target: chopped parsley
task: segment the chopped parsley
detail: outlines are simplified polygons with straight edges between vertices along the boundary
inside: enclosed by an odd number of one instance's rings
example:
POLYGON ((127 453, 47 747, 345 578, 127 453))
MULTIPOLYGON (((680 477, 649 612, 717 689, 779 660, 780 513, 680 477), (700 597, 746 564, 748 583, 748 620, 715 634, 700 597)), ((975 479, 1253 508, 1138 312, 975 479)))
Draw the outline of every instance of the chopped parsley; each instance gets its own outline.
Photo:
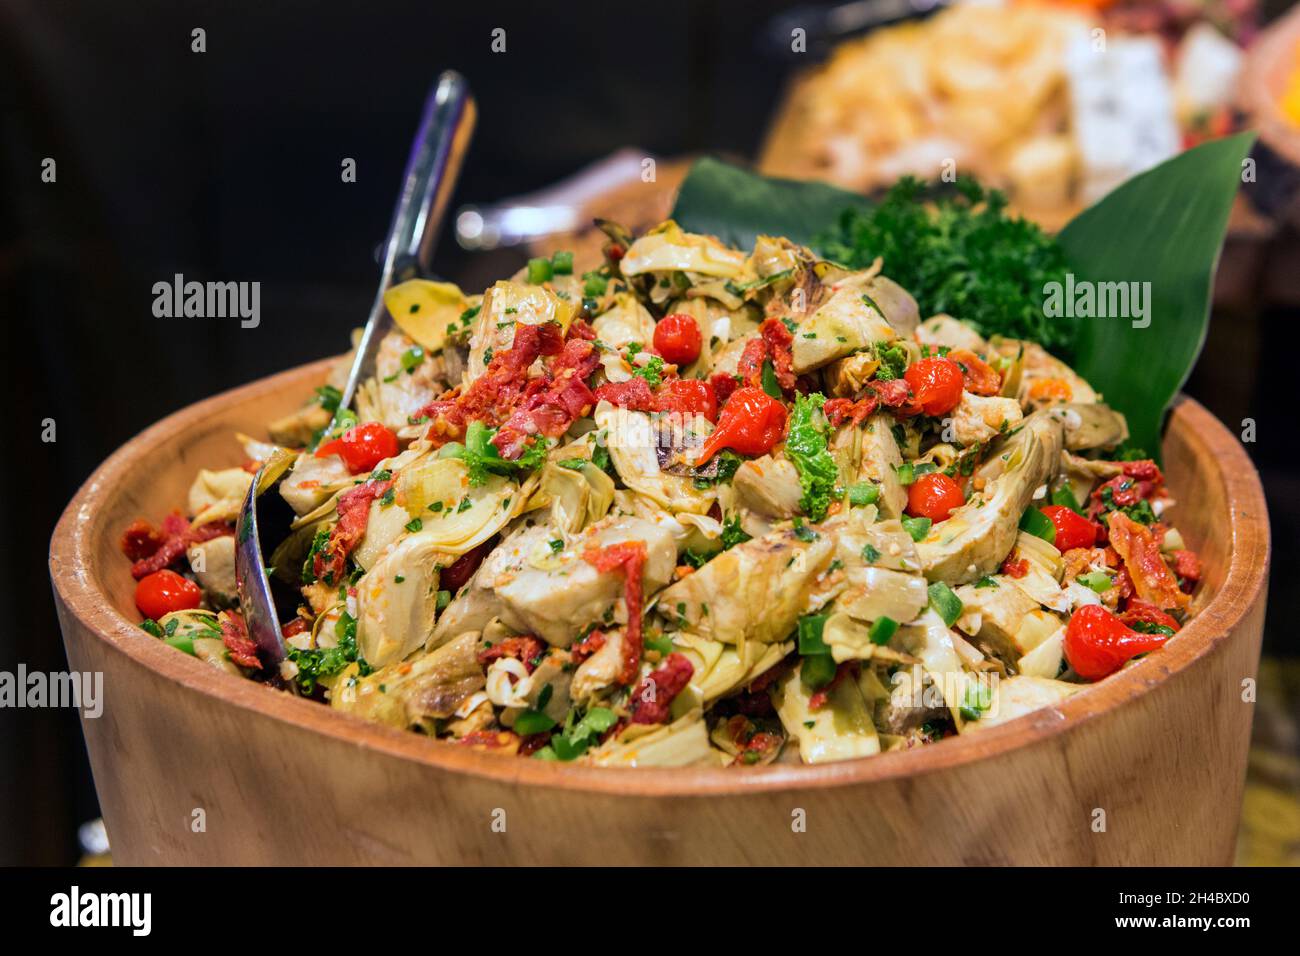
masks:
POLYGON ((826 518, 830 504, 840 496, 836 484, 838 469, 828 450, 829 426, 821 412, 826 399, 820 392, 797 396, 790 416, 785 449, 786 456, 796 466, 803 492, 799 506, 813 522, 820 522, 826 518))

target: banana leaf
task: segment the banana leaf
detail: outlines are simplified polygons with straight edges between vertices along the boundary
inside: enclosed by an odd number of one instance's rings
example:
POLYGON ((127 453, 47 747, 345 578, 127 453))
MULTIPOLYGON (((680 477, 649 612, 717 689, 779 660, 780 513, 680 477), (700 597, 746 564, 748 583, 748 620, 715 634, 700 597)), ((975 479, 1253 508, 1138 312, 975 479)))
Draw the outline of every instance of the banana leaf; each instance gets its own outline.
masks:
POLYGON ((1189 376, 1203 348, 1208 328, 1214 276, 1233 202, 1242 174, 1242 164, 1255 140, 1252 132, 1205 143, 1125 182, 1067 224, 1058 237, 1077 281, 1150 283, 1144 317, 1085 318, 1078 323, 1074 352, 1076 370, 1128 417, 1132 444, 1158 455, 1163 414, 1189 376))
MULTIPOLYGON (((1058 291, 1060 304, 1101 283, 1140 283, 1132 288, 1145 298, 1130 301, 1126 316, 1078 320, 1072 351, 1074 367, 1128 417, 1132 444, 1158 455, 1160 429, 1165 411, 1190 374, 1203 346, 1208 325, 1213 278, 1244 161, 1256 134, 1244 133, 1199 145, 1126 182, 1072 220, 1059 235, 1075 284, 1058 291), (1132 314, 1140 301, 1143 315, 1132 314)), ((686 230, 714 235, 737 248, 750 248, 758 234, 781 235, 813 247, 818 236, 827 235, 843 208, 870 206, 870 199, 824 184, 766 177, 712 158, 696 161, 680 190, 672 215, 686 230)), ((1051 291, 1043 290, 1045 308, 1051 291)))

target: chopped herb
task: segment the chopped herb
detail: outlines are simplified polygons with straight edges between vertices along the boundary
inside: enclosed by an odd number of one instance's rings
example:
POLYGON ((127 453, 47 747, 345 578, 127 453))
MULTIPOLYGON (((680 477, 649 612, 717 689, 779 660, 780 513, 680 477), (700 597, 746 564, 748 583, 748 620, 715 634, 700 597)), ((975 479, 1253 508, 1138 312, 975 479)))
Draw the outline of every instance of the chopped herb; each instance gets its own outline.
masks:
POLYGON ((412 533, 420 531, 423 526, 423 522, 420 517, 416 517, 409 522, 404 526, 407 531, 412 533))
POLYGON ((1010 338, 1037 341, 1049 350, 1064 354, 1074 340, 1076 322, 1044 313, 1041 291, 1048 282, 1065 282, 1066 261, 1058 242, 1029 221, 1006 213, 1006 197, 962 176, 955 183, 927 182, 904 176, 876 205, 846 210, 830 231, 814 244, 824 257, 854 269, 866 268, 878 255, 884 259, 884 272, 915 296, 923 315, 947 313, 970 321, 986 337, 996 333, 1010 338))
POLYGON ((978 580, 974 586, 977 589, 995 588, 999 586, 998 582, 993 577, 986 575, 978 580))
POLYGON ((342 394, 340 390, 333 386, 326 384, 315 389, 318 404, 326 411, 332 414, 337 410, 342 398, 342 394))
POLYGON ((413 374, 414 370, 425 360, 425 353, 422 347, 416 345, 403 353, 400 359, 400 364, 402 369, 409 374, 413 374))
POLYGON ((663 377, 664 361, 660 356, 652 356, 645 366, 634 369, 632 375, 643 378, 652 388, 660 385, 663 377))
POLYGON ((336 646, 331 648, 314 648, 302 650, 290 647, 286 656, 297 665, 298 672, 295 678, 303 692, 310 694, 314 691, 319 681, 337 674, 354 662, 358 663, 362 677, 370 673, 370 667, 359 655, 356 641, 357 621, 344 610, 335 625, 336 646))
POLYGON ((879 560, 882 555, 880 551, 870 543, 863 546, 861 556, 866 563, 873 564, 879 560))
POLYGON ((801 517, 795 517, 793 520, 793 531, 796 538, 801 541, 806 542, 813 542, 818 540, 819 536, 816 531, 806 525, 801 517))
POLYGON ((721 537, 723 549, 728 550, 737 545, 751 540, 751 536, 742 529, 738 515, 724 521, 721 537))

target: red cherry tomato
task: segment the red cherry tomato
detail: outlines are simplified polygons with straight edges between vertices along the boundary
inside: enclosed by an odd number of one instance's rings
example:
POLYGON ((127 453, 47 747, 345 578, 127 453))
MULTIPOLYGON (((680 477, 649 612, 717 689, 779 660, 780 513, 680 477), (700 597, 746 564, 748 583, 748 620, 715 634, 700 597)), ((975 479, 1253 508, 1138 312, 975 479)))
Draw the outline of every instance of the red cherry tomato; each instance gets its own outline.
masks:
POLYGON ((705 442, 695 463, 696 467, 702 466, 719 451, 729 448, 741 454, 755 456, 765 454, 783 438, 788 410, 784 405, 758 388, 747 386, 735 390, 722 409, 717 427, 705 442))
POLYGON ((660 411, 694 414, 701 414, 711 422, 717 422, 717 400, 715 390, 709 382, 695 379, 675 379, 664 382, 656 394, 656 407, 660 411))
POLYGON ((960 484, 949 476, 941 473, 930 473, 919 477, 908 489, 908 513, 916 517, 928 517, 934 522, 941 522, 948 518, 952 510, 961 507, 965 502, 964 495, 960 484))
POLYGON ((919 406, 926 415, 933 416, 943 415, 956 407, 961 399, 963 388, 963 376, 959 365, 948 358, 923 358, 907 368, 904 378, 912 390, 915 404, 919 406))
POLYGON ((341 436, 319 447, 315 454, 317 458, 337 454, 341 457, 351 473, 355 474, 372 471, 379 462, 398 453, 399 446, 396 434, 378 422, 369 422, 350 429, 341 436))
POLYGON ((680 366, 684 366, 694 362, 699 355, 702 347, 702 337, 697 321, 691 316, 684 313, 674 313, 666 316, 657 323, 654 330, 653 343, 655 351, 667 361, 680 366))
POLYGON ((1101 605, 1084 605, 1073 614, 1067 626, 1064 641, 1065 656, 1071 667, 1085 680, 1096 681, 1118 671, 1127 661, 1140 654, 1156 650, 1166 642, 1167 636, 1160 634, 1145 634, 1133 631, 1117 616, 1101 605))
POLYGON ((169 569, 163 569, 145 576, 138 582, 135 593, 135 605, 146 618, 157 620, 170 612, 195 608, 199 606, 202 596, 200 588, 192 581, 169 569))
POLYGON ((1096 542, 1098 526, 1068 507, 1057 505, 1048 505, 1040 509, 1051 521, 1056 530, 1055 543, 1056 548, 1063 553, 1076 548, 1091 548, 1096 542))

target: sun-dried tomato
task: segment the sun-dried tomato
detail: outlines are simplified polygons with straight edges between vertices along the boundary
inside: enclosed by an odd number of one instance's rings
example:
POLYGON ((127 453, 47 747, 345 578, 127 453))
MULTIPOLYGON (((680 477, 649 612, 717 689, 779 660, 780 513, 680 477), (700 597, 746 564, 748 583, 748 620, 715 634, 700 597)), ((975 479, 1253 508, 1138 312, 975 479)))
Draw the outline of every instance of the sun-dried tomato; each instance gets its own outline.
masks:
POLYGON ((851 421, 856 426, 860 425, 879 408, 879 400, 876 395, 869 393, 864 398, 854 401, 843 398, 831 399, 824 404, 823 411, 830 424, 837 427, 851 421))
POLYGON ((237 612, 224 611, 219 614, 218 620, 224 646, 228 649, 230 660, 240 666, 258 669, 262 666, 258 656, 256 644, 249 637, 245 621, 237 612))
POLYGON ((667 722, 672 701, 687 685, 695 670, 689 659, 680 653, 673 652, 658 667, 641 680, 630 696, 631 708, 630 722, 634 724, 655 724, 667 722))
POLYGON ((346 563, 349 556, 359 544, 366 531, 371 503, 385 495, 393 485, 392 480, 382 481, 369 481, 340 494, 337 504, 338 520, 329 533, 327 542, 313 557, 313 573, 317 579, 331 585, 336 585, 342 582, 346 574, 346 563))
POLYGON ((496 660, 503 658, 511 658, 520 660, 531 675, 548 647, 544 642, 532 635, 523 635, 508 638, 479 651, 476 656, 480 665, 486 667, 496 660))
POLYGON ((601 573, 606 574, 618 568, 622 569, 625 577, 624 596, 627 614, 627 623, 624 634, 624 656, 618 677, 618 682, 625 685, 631 683, 639 669, 643 645, 642 625, 643 595, 642 574, 646 558, 646 546, 642 540, 620 542, 600 548, 591 548, 584 551, 583 558, 601 573))

